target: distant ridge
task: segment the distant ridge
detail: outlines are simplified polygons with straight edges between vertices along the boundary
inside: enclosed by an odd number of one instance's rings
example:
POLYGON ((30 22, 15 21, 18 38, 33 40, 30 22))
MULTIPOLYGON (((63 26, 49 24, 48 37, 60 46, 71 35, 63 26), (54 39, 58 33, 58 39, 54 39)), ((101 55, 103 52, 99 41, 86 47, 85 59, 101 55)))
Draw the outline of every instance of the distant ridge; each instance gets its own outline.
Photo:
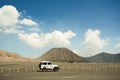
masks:
POLYGON ((120 53, 116 54, 112 54, 104 52, 97 54, 93 56, 85 58, 90 62, 94 62, 101 63, 120 63, 120 53))
POLYGON ((86 60, 84 58, 79 56, 70 50, 66 48, 54 48, 48 51, 40 57, 38 58, 41 60, 47 60, 59 62, 83 62, 86 60))
POLYGON ((0 50, 0 62, 40 62, 42 60, 48 60, 58 62, 84 62, 99 63, 120 63, 120 53, 116 54, 112 54, 104 52, 100 53, 90 57, 82 57, 76 54, 70 50, 66 48, 52 48, 52 49, 48 51, 44 54, 38 58, 34 59, 28 58, 23 57, 16 53, 7 51, 5 50, 0 50))
POLYGON ((18 61, 25 62, 31 60, 28 58, 23 57, 17 54, 17 53, 5 51, 6 50, 0 50, 0 62, 20 62, 18 61))

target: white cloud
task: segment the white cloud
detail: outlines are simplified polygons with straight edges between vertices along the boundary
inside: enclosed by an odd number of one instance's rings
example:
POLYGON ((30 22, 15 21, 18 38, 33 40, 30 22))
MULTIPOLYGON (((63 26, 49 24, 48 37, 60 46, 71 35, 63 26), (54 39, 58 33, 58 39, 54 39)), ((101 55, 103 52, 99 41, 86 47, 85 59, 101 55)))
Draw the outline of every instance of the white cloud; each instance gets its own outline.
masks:
POLYGON ((25 19, 20 19, 20 16, 22 16, 20 12, 18 12, 18 11, 14 6, 10 5, 6 5, 1 8, 0 9, 0 32, 5 33, 23 33, 26 31, 18 29, 22 27, 23 29, 25 26, 24 25, 30 26, 33 26, 34 24, 34 29, 36 25, 37 26, 39 24, 34 21, 33 20, 24 18, 25 19), (20 24, 25 24, 23 25, 20 24))
POLYGON ((23 30, 18 30, 14 28, 8 28, 4 30, 1 32, 6 33, 15 33, 20 34, 21 33, 25 33, 25 31, 23 30))
POLYGON ((120 48, 120 42, 116 44, 115 47, 116 48, 120 48))
MULTIPOLYGON (((45 33, 45 34, 41 32, 40 34, 36 32, 41 30, 38 28, 38 23, 36 22, 31 19, 27 18, 26 18, 23 16, 22 15, 14 6, 10 5, 5 5, 7 6, 2 6, 4 7, 0 8, 0 32, 5 33, 10 33, 17 34, 20 40, 21 40, 31 46, 34 47, 40 48, 43 47, 50 45, 56 45, 61 46, 59 45, 64 46, 70 45, 70 39, 74 37, 75 36, 77 35, 73 32, 69 30, 70 31, 64 32, 58 31, 56 30, 50 33, 45 33), (26 27, 29 26, 31 27, 26 27), (34 34, 33 32, 34 30, 34 34), (28 32, 30 33, 27 33, 28 32)), ((43 22, 40 22, 39 24, 43 24, 43 22)))
POLYGON ((79 55, 79 51, 77 50, 72 50, 74 53, 79 55))
POLYGON ((100 38, 100 31, 99 30, 95 30, 89 29, 85 34, 85 42, 84 42, 86 49, 85 49, 87 54, 91 55, 92 54, 98 53, 106 44, 107 46, 108 39, 104 39, 100 38))
POLYGON ((32 20, 30 19, 26 19, 26 18, 22 20, 21 19, 20 24, 21 24, 29 26, 33 26, 33 25, 37 26, 38 24, 32 20))
POLYGON ((19 36, 19 39, 33 47, 43 47, 41 46, 45 45, 44 40, 42 37, 43 36, 41 36, 37 33, 32 33, 28 34, 21 34, 17 35, 19 36))
POLYGON ((115 45, 115 48, 120 48, 120 37, 117 37, 117 41, 119 42, 115 45))
POLYGON ((29 28, 29 30, 34 31, 40 31, 40 29, 36 27, 32 28, 29 28))
POLYGON ((20 14, 16 9, 14 6, 8 5, 6 5, 1 8, 0 9, 0 26, 11 26, 17 24, 19 22, 18 18, 20 15, 20 14))
POLYGON ((70 30, 64 33, 63 33, 59 31, 56 31, 55 29, 55 31, 51 33, 41 34, 36 33, 24 34, 19 34, 20 41, 21 40, 25 42, 30 45, 30 46, 39 48, 40 46, 40 48, 43 47, 50 45, 61 45, 65 46, 70 45, 70 40, 68 40, 72 38, 77 35, 71 31, 70 30))

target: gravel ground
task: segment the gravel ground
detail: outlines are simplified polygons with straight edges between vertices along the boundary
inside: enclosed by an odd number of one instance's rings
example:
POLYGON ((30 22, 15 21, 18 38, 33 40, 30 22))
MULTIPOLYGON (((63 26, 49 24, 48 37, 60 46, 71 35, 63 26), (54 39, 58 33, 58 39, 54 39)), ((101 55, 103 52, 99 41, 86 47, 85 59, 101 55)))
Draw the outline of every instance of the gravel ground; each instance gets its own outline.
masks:
POLYGON ((50 72, 42 72, 38 71, 36 72, 15 72, 0 74, 0 80, 120 80, 120 73, 119 71, 113 72, 102 72, 101 70, 101 72, 85 71, 66 71, 50 72))

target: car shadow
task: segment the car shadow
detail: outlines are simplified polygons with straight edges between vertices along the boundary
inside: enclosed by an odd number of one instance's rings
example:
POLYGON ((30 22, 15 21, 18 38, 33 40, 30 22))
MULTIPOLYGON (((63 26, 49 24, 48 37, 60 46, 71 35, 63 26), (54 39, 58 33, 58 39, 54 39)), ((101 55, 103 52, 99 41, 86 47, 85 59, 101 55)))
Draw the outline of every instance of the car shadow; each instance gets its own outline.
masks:
POLYGON ((37 72, 56 72, 54 71, 49 70, 45 71, 37 70, 37 72))

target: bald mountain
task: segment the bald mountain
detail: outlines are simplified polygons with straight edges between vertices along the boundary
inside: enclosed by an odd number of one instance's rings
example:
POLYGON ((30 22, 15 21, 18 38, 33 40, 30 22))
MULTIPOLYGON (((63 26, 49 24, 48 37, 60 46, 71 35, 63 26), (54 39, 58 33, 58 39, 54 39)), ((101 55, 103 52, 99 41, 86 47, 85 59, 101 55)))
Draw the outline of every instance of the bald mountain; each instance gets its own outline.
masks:
POLYGON ((70 50, 66 48, 54 48, 48 51, 40 57, 38 58, 41 60, 48 60, 58 62, 85 62, 86 61, 85 58, 79 56, 70 50))
POLYGON ((97 54, 93 56, 85 58, 90 62, 94 62, 101 63, 120 63, 120 53, 116 54, 112 54, 104 52, 97 54))

